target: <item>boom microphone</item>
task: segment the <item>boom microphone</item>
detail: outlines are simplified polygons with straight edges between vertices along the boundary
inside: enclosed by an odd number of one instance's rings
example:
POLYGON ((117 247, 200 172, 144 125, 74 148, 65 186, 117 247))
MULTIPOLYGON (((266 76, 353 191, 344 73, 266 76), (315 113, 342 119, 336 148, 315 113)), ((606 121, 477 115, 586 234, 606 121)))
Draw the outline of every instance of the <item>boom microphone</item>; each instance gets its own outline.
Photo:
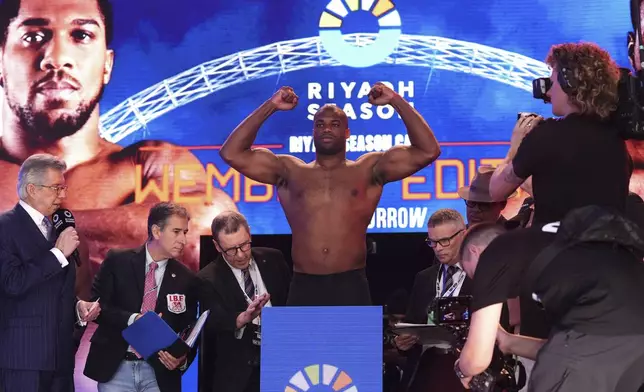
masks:
MULTIPOLYGON (((56 211, 52 216, 54 230, 58 237, 66 228, 71 227, 75 228, 75 220, 70 210, 61 208, 56 211)), ((73 259, 77 266, 80 266, 80 259, 79 254, 77 248, 71 253, 71 258, 73 259)))

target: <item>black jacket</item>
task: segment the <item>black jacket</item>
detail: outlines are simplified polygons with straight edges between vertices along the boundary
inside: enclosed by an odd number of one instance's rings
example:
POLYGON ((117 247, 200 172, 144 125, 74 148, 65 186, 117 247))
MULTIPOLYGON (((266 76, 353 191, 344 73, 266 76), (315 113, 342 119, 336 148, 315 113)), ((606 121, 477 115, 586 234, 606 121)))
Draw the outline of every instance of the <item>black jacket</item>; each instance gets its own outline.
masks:
MULTIPOLYGON (((92 292, 94 298, 100 297, 101 313, 96 321, 99 325, 91 339, 91 344, 84 372, 86 376, 99 382, 107 382, 113 377, 127 351, 128 344, 121 335, 127 325, 129 317, 134 313, 140 313, 143 297, 146 260, 145 246, 135 249, 114 251, 109 251, 94 281, 92 292)), ((180 333, 196 322, 197 312, 196 275, 177 260, 168 259, 162 282, 158 294, 155 312, 162 313, 162 318, 175 332, 180 333), (171 294, 185 295, 185 308, 171 312, 168 308, 168 296, 171 294)), ((148 361, 154 368, 158 385, 161 392, 180 392, 182 371, 178 368, 170 372, 159 360, 157 356, 152 356, 148 361)), ((196 346, 188 356, 189 363, 193 360, 196 353, 196 346)))
MULTIPOLYGON (((248 305, 237 279, 226 261, 221 256, 199 271, 201 310, 211 310, 204 333, 203 357, 201 369, 202 374, 212 375, 212 381, 202 378, 202 382, 212 385, 212 391, 238 392, 244 390, 253 371, 259 364, 259 347, 251 343, 254 335, 253 325, 247 325, 241 339, 235 338, 236 320, 239 314, 247 309, 248 305)), ((252 248, 252 254, 268 292, 272 306, 284 306, 288 295, 291 273, 282 253, 274 248, 252 248)))

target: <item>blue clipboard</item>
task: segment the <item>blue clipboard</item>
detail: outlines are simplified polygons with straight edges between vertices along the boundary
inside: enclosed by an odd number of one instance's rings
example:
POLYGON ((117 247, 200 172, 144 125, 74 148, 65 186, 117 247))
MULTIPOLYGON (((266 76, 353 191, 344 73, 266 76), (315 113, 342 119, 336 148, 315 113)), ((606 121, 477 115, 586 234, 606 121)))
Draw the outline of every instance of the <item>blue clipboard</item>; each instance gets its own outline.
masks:
POLYGON ((122 331, 123 338, 146 360, 151 356, 160 350, 165 349, 174 344, 179 338, 178 334, 163 320, 155 312, 148 312, 122 331))

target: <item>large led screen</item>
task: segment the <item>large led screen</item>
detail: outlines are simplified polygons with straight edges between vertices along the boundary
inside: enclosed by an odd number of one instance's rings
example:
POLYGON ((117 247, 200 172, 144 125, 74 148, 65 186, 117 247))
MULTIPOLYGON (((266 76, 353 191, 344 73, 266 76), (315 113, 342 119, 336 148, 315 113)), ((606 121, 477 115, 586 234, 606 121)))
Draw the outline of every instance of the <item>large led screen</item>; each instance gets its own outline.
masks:
MULTIPOLYGON (((247 179, 225 165, 219 156, 219 147, 238 124, 281 86, 291 86, 301 99, 295 110, 275 113, 261 128, 255 144, 279 154, 292 154, 308 162, 315 158, 312 141, 312 116, 321 105, 334 102, 348 114, 351 133, 347 146, 349 159, 409 142, 403 122, 391 107, 372 107, 366 96, 373 82, 387 82, 424 116, 441 144, 442 154, 436 162, 403 181, 387 184, 368 230, 372 232, 423 232, 429 214, 445 206, 464 212, 465 206, 456 191, 467 184, 479 165, 498 163, 506 154, 517 112, 534 112, 548 116, 551 107, 531 97, 531 80, 551 73, 543 61, 551 45, 564 42, 592 41, 607 49, 621 66, 627 67, 626 32, 631 29, 627 1, 574 0, 396 0, 238 0, 234 1, 118 0, 114 2, 114 64, 109 79, 95 56, 73 56, 75 48, 69 48, 79 80, 88 88, 108 81, 100 103, 100 129, 84 127, 80 133, 27 145, 19 127, 7 118, 17 105, 9 105, 6 98, 22 94, 11 86, 29 87, 29 70, 34 64, 12 52, 3 53, 5 90, 2 94, 2 196, 0 209, 7 210, 17 203, 15 188, 17 168, 27 153, 45 150, 61 155, 70 167, 66 177, 70 193, 64 206, 73 211, 84 239, 82 253, 92 261, 87 283, 109 248, 139 246, 145 241, 147 212, 151 202, 170 199, 188 206, 192 214, 191 245, 184 261, 196 270, 198 265, 198 235, 209 234, 210 221, 221 209, 236 208, 248 217, 254 234, 281 234, 291 232, 274 188, 247 179)), ((78 374, 78 387, 94 388, 78 374)), ((62 12, 62 8, 50 7, 48 12, 62 12)), ((517 203, 513 203, 506 212, 510 216, 517 203)))

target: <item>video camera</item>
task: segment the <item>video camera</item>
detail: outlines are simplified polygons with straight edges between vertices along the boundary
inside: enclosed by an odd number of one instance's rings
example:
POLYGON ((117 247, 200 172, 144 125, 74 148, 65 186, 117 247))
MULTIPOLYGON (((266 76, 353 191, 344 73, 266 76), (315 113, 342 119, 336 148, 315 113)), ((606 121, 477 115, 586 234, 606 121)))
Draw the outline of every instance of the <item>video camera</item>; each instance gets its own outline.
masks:
POLYGON ((627 45, 629 56, 635 64, 635 51, 639 51, 640 64, 634 75, 627 68, 620 68, 620 78, 618 86, 618 94, 619 100, 617 109, 614 113, 613 120, 624 139, 644 140, 644 46, 641 39, 642 35, 641 26, 641 12, 640 10, 641 0, 630 0, 630 10, 634 33, 629 31, 627 39, 627 45), (639 47, 636 47, 636 36, 640 37, 639 47))
MULTIPOLYGON (((628 69, 620 67, 620 78, 618 84, 618 103, 617 108, 611 116, 611 120, 622 138, 626 140, 644 140, 644 44, 640 41, 640 46, 636 47, 635 35, 642 37, 641 28, 641 15, 640 8, 641 0, 630 0, 632 22, 634 31, 629 33, 627 42, 629 55, 634 61, 635 50, 639 51, 640 59, 639 69, 634 74, 628 69)), ((542 100, 546 103, 550 102, 546 94, 553 84, 549 78, 539 78, 532 81, 533 93, 533 98, 542 100)))
MULTIPOLYGON (((525 385, 525 370, 520 362, 502 353, 499 349, 495 347, 491 364, 484 372, 473 377, 470 383, 470 387, 473 392, 517 392, 525 385), (518 366, 521 377, 516 378, 516 370, 518 366)), ((460 355, 467 339, 471 314, 471 296, 460 296, 456 297, 436 298, 430 307, 433 323, 450 331, 456 339, 453 350, 456 355, 460 355)))
MULTIPOLYGON (((611 116, 611 120, 618 130, 622 138, 626 140, 633 139, 640 140, 644 140, 644 71, 638 71, 637 75, 633 75, 628 69, 620 68, 620 77, 618 85, 618 106, 611 116)), ((542 100, 546 103, 550 101, 546 94, 552 86, 552 81, 548 78, 539 78, 532 81, 533 89, 533 97, 542 100)))

